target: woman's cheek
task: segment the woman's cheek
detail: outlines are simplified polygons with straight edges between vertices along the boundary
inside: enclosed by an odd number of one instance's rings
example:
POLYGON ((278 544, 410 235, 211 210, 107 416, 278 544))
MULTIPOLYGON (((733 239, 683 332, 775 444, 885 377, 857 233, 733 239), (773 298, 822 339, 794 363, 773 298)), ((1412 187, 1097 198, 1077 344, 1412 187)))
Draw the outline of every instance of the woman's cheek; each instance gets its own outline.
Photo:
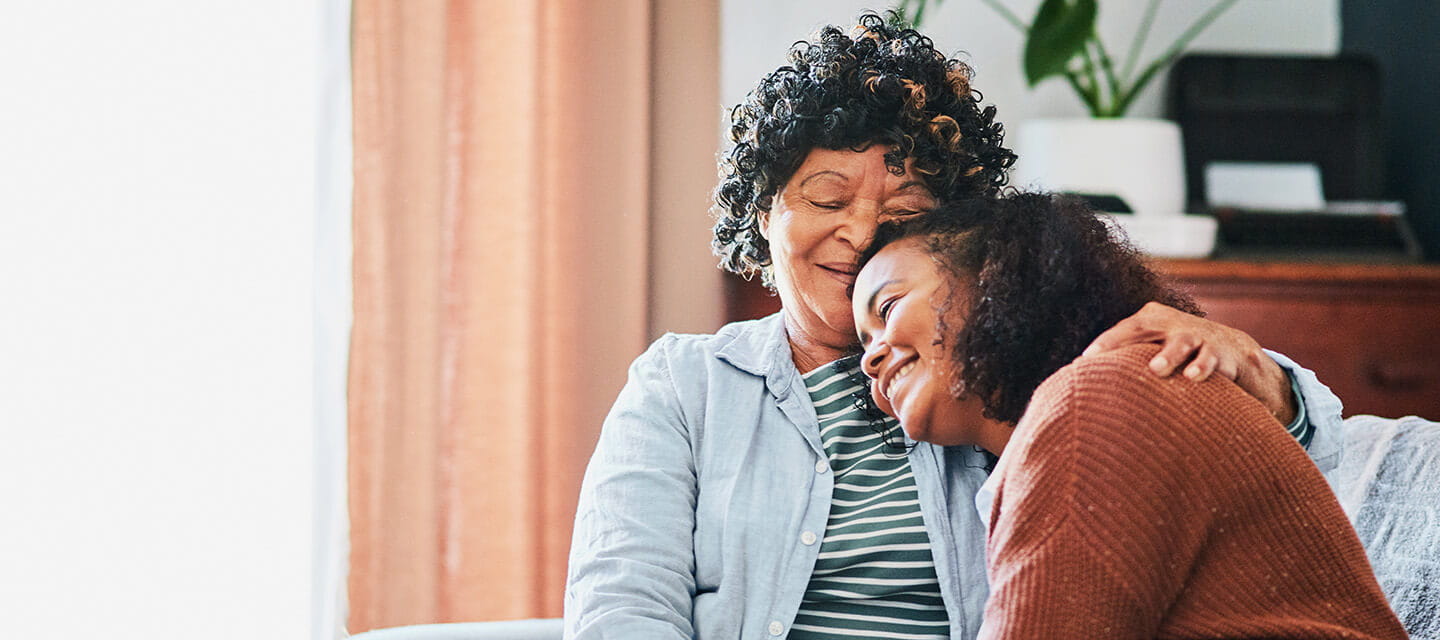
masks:
POLYGON ((895 414, 893 408, 889 403, 888 399, 883 396, 875 385, 878 385, 878 381, 873 381, 872 384, 871 396, 877 407, 886 414, 898 418, 895 414))

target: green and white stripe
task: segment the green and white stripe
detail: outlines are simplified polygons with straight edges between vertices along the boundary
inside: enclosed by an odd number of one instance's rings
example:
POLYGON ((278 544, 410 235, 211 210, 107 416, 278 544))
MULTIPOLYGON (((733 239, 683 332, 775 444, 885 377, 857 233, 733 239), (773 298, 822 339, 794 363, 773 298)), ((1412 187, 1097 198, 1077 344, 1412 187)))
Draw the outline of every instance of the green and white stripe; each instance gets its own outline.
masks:
MULTIPOLYGON (((853 368, 844 368, 839 360, 803 376, 820 422, 821 439, 835 477, 831 511, 815 568, 788 638, 799 640, 848 638, 939 639, 949 638, 949 626, 918 501, 918 494, 907 454, 889 445, 854 405, 853 394, 862 388, 852 380, 853 368)), ((901 441, 897 423, 888 419, 884 426, 891 434, 890 441, 901 441)))

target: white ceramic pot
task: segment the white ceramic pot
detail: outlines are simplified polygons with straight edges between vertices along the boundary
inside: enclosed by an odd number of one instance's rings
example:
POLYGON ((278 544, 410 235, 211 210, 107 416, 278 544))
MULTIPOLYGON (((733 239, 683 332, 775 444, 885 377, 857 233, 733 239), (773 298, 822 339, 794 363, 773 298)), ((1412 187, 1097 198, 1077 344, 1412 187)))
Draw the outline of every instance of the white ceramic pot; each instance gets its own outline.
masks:
POLYGON ((1022 122, 1015 135, 1018 158, 1010 182, 1018 187, 1101 195, 1115 195, 1124 200, 1139 217, 1182 215, 1186 202, 1181 132, 1176 124, 1166 120, 1139 118, 1100 119, 1092 118, 1066 118, 1062 119, 1039 119, 1022 122))
POLYGON ((1072 118, 1023 121, 1016 135, 1017 162, 1010 181, 1017 187, 1120 197, 1135 214, 1108 216, 1110 222, 1136 247, 1154 256, 1195 259, 1209 255, 1213 251, 1217 222, 1209 216, 1185 215, 1186 194, 1181 133, 1177 124, 1166 120, 1135 118, 1110 119, 1072 118))

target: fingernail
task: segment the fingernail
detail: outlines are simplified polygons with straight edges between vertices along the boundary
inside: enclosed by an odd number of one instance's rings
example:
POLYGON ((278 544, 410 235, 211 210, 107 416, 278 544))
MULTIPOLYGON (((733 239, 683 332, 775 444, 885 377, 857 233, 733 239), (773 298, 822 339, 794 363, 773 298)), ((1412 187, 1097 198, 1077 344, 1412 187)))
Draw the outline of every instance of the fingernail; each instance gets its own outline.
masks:
POLYGON ((1193 379, 1198 377, 1200 373, 1200 369, 1196 366, 1192 366, 1186 370, 1186 377, 1193 379))
POLYGON ((1168 360, 1162 357, 1158 357, 1152 360, 1151 365, 1152 370, 1159 372, 1164 372, 1168 367, 1168 360))

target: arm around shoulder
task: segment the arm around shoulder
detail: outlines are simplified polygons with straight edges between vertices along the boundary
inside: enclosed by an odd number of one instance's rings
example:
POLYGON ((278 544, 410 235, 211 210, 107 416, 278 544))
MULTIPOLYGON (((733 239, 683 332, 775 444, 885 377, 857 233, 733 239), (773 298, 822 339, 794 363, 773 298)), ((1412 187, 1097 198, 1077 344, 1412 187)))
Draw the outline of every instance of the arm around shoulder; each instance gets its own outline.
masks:
POLYGON ((579 498, 566 587, 565 620, 566 638, 692 638, 691 609, 695 589, 693 539, 697 487, 690 429, 672 383, 669 353, 677 339, 666 335, 632 364, 627 381, 604 423, 599 440, 588 467, 579 498))
POLYGON ((1339 462, 1341 438, 1343 432, 1342 403, 1326 384, 1321 383, 1314 372, 1303 367, 1284 355, 1267 349, 1265 353, 1280 366, 1295 383, 1305 418, 1313 435, 1306 448, 1311 458, 1322 472, 1330 472, 1339 462))
POLYGON ((1205 535, 1202 528, 1180 526, 1196 498, 1187 434, 1202 431, 1174 421, 1188 409, 1176 386, 1233 385, 1217 379, 1201 383, 1143 375, 1148 350, 1135 350, 1124 358, 1102 357, 1063 369, 1040 386, 995 472, 1000 475, 987 552, 991 585, 983 638, 1155 638, 1169 606, 1183 587, 1183 577, 1205 535))

